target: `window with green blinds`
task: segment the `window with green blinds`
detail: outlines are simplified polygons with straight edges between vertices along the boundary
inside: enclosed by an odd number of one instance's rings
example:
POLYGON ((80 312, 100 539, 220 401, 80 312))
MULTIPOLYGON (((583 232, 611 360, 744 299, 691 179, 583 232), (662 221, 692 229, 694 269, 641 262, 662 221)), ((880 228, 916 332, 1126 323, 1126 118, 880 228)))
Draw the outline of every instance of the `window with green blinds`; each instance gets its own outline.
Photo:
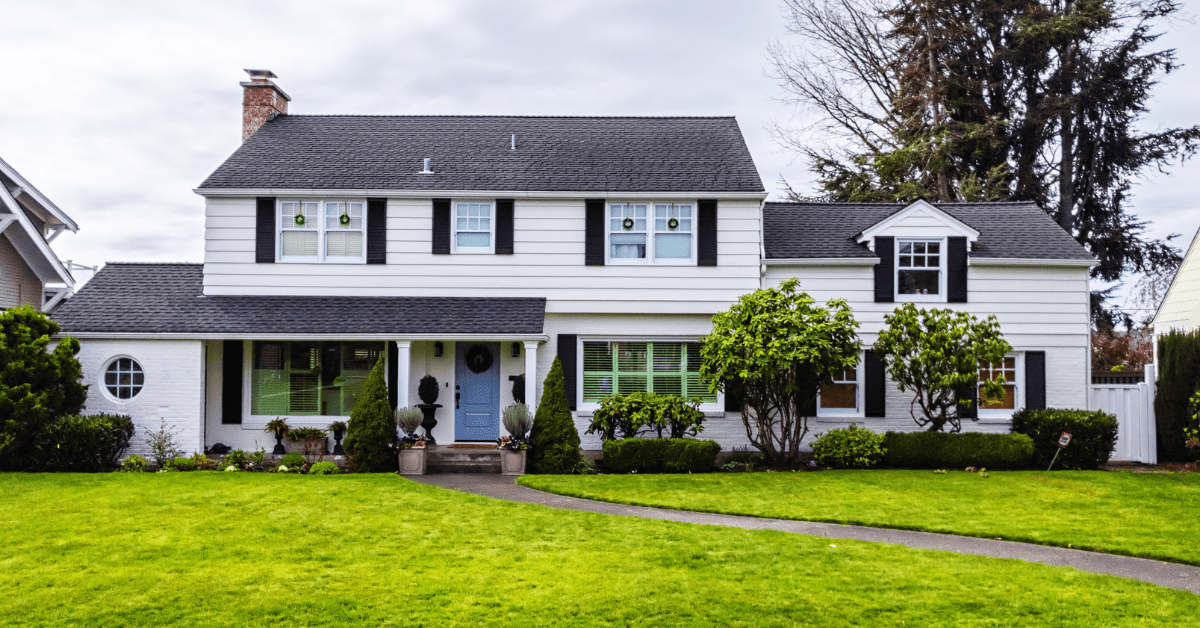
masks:
POLYGON ((707 385, 700 377, 700 345, 696 343, 664 342, 585 342, 583 346, 583 402, 598 402, 608 395, 648 392, 698 398, 702 403, 716 403, 716 396, 708 390, 707 385))

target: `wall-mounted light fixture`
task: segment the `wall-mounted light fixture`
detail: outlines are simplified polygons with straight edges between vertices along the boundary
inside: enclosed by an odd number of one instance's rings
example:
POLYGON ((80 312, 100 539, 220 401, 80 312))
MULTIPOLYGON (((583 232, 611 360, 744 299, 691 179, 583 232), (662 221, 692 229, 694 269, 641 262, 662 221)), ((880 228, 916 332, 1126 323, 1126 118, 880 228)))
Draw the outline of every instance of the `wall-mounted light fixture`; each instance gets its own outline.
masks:
POLYGON ((511 354, 513 358, 519 358, 521 354, 521 342, 511 342, 511 354))
POLYGON ((444 346, 443 342, 439 341, 434 343, 434 357, 442 357, 444 353, 444 346))

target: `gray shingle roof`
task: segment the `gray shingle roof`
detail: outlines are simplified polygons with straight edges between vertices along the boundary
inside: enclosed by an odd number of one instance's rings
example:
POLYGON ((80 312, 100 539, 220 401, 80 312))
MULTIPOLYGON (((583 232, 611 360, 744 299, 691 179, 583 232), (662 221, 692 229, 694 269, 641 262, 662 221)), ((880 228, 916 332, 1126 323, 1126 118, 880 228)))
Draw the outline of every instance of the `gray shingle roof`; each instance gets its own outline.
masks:
POLYGON ((64 334, 99 333, 229 334, 232 339, 241 334, 421 334, 542 334, 546 299, 540 298, 226 296, 202 296, 202 264, 109 263, 73 297, 51 314, 64 334))
POLYGON ((734 117, 687 118, 463 116, 332 116, 284 115, 265 124, 201 184, 201 188, 255 188, 538 191, 723 192, 764 192, 764 187, 734 117), (419 174, 423 158, 432 158, 432 175, 419 174), (511 149, 511 135, 516 133, 517 149, 511 149))
MULTIPOLYGON (((767 259, 820 258, 874 258, 875 254, 853 240, 859 233, 911 203, 794 203, 765 203, 763 219, 764 245, 767 259)), ((1033 202, 995 202, 991 203, 937 203, 936 207, 981 233, 971 256, 987 258, 1088 260, 1094 257, 1033 202)))

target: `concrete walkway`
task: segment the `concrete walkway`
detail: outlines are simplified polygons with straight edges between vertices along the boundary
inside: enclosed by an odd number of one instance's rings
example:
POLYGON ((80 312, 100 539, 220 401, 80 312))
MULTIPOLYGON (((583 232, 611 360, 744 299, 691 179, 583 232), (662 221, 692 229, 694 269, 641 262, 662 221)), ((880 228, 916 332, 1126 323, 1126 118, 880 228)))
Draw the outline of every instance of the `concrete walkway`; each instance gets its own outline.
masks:
POLYGON ((1152 560, 1022 543, 919 532, 882 529, 857 526, 713 514, 614 504, 551 494, 517 485, 515 477, 486 474, 435 474, 409 478, 430 485, 511 501, 535 504, 556 508, 706 525, 716 525, 746 529, 771 530, 837 539, 850 539, 893 544, 965 554, 1021 560, 1134 579, 1162 586, 1200 594, 1200 568, 1152 560))

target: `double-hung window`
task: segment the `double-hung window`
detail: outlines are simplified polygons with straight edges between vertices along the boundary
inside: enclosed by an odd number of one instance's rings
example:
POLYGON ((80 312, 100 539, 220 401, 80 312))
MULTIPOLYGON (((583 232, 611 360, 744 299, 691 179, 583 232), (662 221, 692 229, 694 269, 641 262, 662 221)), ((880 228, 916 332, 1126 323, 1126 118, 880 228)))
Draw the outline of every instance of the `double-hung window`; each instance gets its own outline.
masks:
POLYGON ((663 203, 631 202, 627 203, 609 203, 608 208, 608 262, 615 264, 645 264, 649 263, 682 264, 695 262, 695 234, 694 205, 690 203, 663 203))
POLYGON ((365 262, 365 201, 325 200, 286 200, 279 202, 279 217, 280 261, 325 262, 365 262))
POLYGON ((482 253, 489 254, 494 252, 494 233, 493 206, 491 202, 471 202, 455 202, 453 244, 455 253, 482 253))
POLYGON ((612 394, 627 394, 635 392, 651 392, 699 399, 703 403, 715 403, 717 399, 700 376, 700 344, 693 342, 651 342, 583 341, 583 403, 595 403, 612 394))
POLYGON ((860 413, 861 404, 860 397, 861 386, 859 380, 859 374, 860 368, 856 366, 844 370, 834 375, 832 383, 822 386, 818 398, 818 415, 856 415, 860 413))
POLYGON ((1007 356, 1000 362, 988 362, 980 361, 979 366, 979 388, 977 392, 981 416, 1001 416, 1010 414, 1017 409, 1018 379, 1017 356, 1007 356), (988 402, 984 401, 982 391, 982 381, 999 381, 1002 377, 1004 381, 1004 394, 1000 399, 988 402))
POLYGON ((252 344, 251 380, 251 414, 273 417, 281 415, 298 416, 348 416, 358 398, 367 376, 385 349, 382 342, 314 342, 256 341, 252 344))
POLYGON ((942 300, 944 271, 943 263, 942 239, 896 239, 896 293, 901 300, 942 300))

